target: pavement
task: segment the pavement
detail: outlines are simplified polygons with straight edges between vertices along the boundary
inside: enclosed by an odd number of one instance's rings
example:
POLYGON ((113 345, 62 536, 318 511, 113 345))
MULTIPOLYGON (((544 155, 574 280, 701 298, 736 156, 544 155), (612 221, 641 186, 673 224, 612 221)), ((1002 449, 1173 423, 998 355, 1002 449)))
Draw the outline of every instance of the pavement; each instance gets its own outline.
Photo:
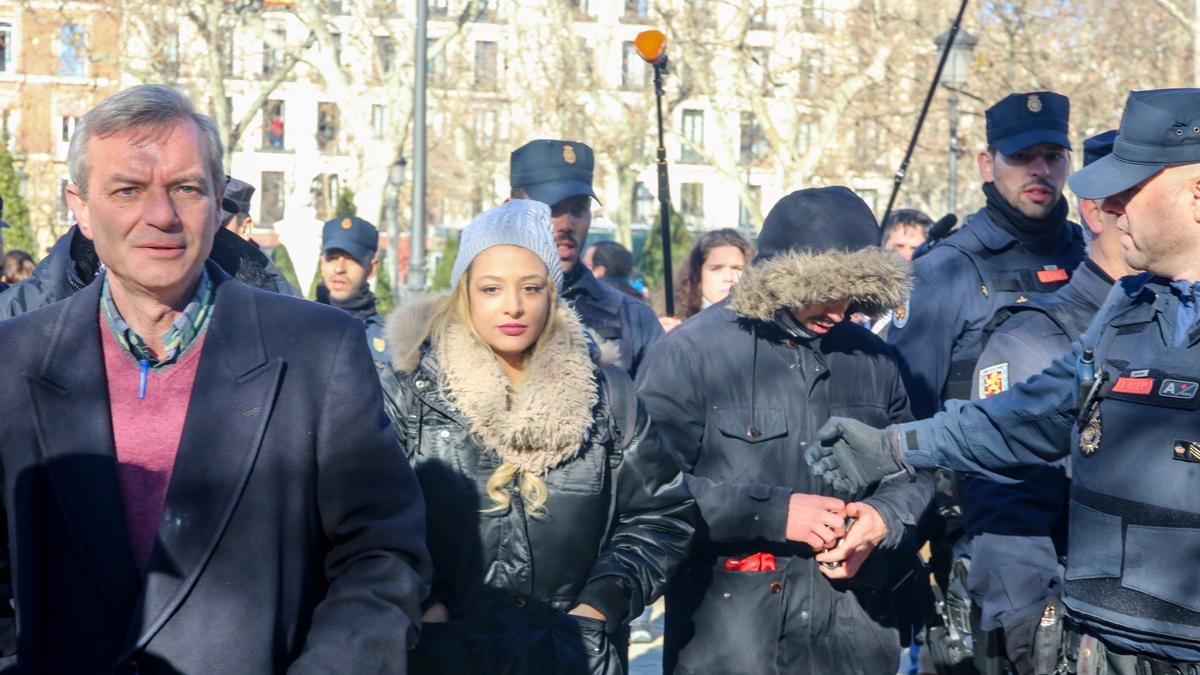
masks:
POLYGON ((661 598, 652 607, 652 631, 656 638, 652 643, 636 644, 631 644, 629 652, 629 675, 662 675, 662 654, 665 604, 661 598))

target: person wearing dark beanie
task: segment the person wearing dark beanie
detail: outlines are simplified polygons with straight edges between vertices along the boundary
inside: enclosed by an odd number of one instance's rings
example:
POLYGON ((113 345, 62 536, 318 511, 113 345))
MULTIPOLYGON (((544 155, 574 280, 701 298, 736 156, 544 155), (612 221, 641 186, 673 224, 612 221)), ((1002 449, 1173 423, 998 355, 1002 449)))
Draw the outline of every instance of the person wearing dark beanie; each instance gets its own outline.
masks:
POLYGON ((875 427, 911 418, 897 362, 887 344, 868 330, 845 319, 851 305, 870 313, 887 311, 900 303, 910 288, 908 265, 899 255, 879 248, 880 229, 868 206, 847 187, 796 190, 779 201, 766 217, 759 239, 759 254, 728 297, 695 315, 658 343, 638 374, 638 393, 661 434, 681 456, 685 478, 703 517, 690 556, 668 590, 664 655, 664 673, 762 672, 891 672, 929 593, 908 537, 933 493, 932 475, 887 482, 854 494, 825 489, 801 468, 803 451, 830 414, 850 414, 875 427), (892 593, 853 593, 850 586, 892 593))

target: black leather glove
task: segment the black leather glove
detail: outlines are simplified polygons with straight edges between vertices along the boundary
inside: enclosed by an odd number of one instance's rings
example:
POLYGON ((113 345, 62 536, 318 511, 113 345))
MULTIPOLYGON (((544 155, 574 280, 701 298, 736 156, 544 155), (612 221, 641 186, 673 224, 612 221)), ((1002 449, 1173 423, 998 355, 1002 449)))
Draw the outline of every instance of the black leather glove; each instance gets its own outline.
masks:
POLYGON ((861 493, 887 476, 904 470, 891 428, 880 430, 850 418, 832 417, 819 431, 820 444, 810 446, 806 453, 806 459, 812 473, 840 491, 851 493, 861 493))

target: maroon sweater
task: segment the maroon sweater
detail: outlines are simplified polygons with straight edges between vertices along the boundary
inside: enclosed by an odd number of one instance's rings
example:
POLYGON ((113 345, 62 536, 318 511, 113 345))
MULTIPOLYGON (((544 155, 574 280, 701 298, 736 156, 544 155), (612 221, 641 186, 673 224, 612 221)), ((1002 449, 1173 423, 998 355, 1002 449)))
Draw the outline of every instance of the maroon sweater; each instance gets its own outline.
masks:
POLYGON ((145 399, 139 398, 140 364, 119 344, 101 315, 100 320, 115 447, 118 465, 117 470, 127 528, 135 560, 142 573, 146 571, 162 514, 166 495, 178 450, 205 337, 198 338, 176 363, 148 372, 145 399))

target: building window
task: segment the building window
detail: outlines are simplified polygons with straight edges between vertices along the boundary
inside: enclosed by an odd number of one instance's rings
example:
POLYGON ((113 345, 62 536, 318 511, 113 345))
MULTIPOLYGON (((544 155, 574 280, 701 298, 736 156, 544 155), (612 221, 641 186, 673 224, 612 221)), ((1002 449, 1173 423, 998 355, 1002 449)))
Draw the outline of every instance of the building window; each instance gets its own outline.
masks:
POLYGON ((758 29, 764 29, 768 27, 768 15, 767 0, 751 0, 749 8, 749 24, 751 28, 758 29))
POLYGON ((800 4, 800 15, 802 19, 819 21, 824 18, 824 4, 823 0, 802 0, 800 4))
POLYGON ((396 44, 394 39, 389 36, 375 36, 376 68, 378 74, 382 76, 391 73, 394 69, 397 56, 396 44))
POLYGON ((475 45, 474 84, 475 89, 490 90, 496 90, 498 83, 498 46, 496 42, 482 41, 477 41, 475 45))
POLYGON ((316 139, 319 152, 331 154, 337 154, 340 123, 340 111, 338 105, 332 102, 319 102, 317 108, 317 130, 316 139))
POLYGON ((641 23, 649 20, 649 10, 650 0, 625 0, 624 5, 623 21, 630 22, 641 23))
POLYGON ((769 149, 763 130, 753 112, 742 112, 740 119, 740 161, 747 164, 756 162, 765 157, 769 149))
POLYGON ((479 110, 474 112, 472 122, 475 146, 483 157, 496 157, 502 145, 496 142, 499 136, 498 114, 496 110, 479 110))
POLYGON ((285 149, 285 103, 281 100, 268 100, 263 110, 262 117, 262 149, 281 150, 285 149))
POLYGON ((758 209, 761 209, 761 196, 762 188, 758 185, 748 185, 747 190, 751 201, 747 203, 747 198, 744 194, 739 200, 739 228, 746 231, 754 231, 758 229, 761 223, 756 221, 751 205, 758 209))
POLYGON ((69 143, 73 135, 78 121, 78 117, 72 116, 61 116, 59 127, 59 141, 62 143, 69 143))
POLYGON ((656 208, 657 202, 644 183, 638 181, 634 188, 632 196, 632 206, 633 222, 637 223, 648 224, 654 221, 657 214, 656 208))
POLYGON ((371 119, 372 129, 375 137, 383 137, 385 134, 386 120, 386 110, 384 106, 380 104, 373 104, 371 110, 371 119))
POLYGON ((263 42, 263 62, 262 73, 263 77, 270 78, 277 76, 285 66, 284 46, 286 42, 286 30, 282 27, 275 27, 270 30, 270 37, 263 42))
POLYGON ((14 39, 14 31, 12 23, 7 21, 0 21, 0 73, 9 73, 14 71, 14 61, 13 59, 16 43, 14 39))
POLYGON ((59 38, 59 75, 65 77, 83 77, 85 73, 85 65, 83 55, 85 47, 85 37, 83 29, 78 23, 66 23, 60 29, 59 38))
POLYGON ((56 208, 56 217, 59 225, 70 225, 74 223, 74 218, 67 199, 66 194, 67 187, 70 182, 68 178, 60 178, 58 183, 59 187, 57 195, 56 208))
POLYGON ((680 211, 686 218, 697 219, 703 218, 704 214, 704 196, 703 183, 692 182, 680 183, 680 211))
POLYGON ((621 87, 627 89, 636 89, 644 87, 650 82, 651 71, 639 55, 634 42, 624 42, 622 46, 622 62, 621 87))
POLYGON ((704 112, 700 110, 683 110, 681 123, 682 136, 680 162, 697 163, 703 161, 704 141, 704 112))
POLYGON ((429 0, 428 6, 429 16, 436 18, 443 18, 448 16, 449 12, 449 0, 429 0))
POLYGON ((856 153, 857 158, 860 163, 869 163, 879 157, 879 128, 877 122, 874 118, 865 118, 858 121, 855 137, 856 153))
POLYGON ((440 86, 444 84, 446 73, 444 55, 444 51, 436 50, 437 40, 431 39, 427 39, 426 46, 426 57, 427 79, 428 83, 433 86, 440 86))
POLYGON ((811 149, 811 145, 814 123, 802 120, 797 123, 795 148, 801 154, 807 154, 811 149))
POLYGON ((477 0, 475 4, 476 8, 476 12, 474 16, 474 21, 497 21, 499 14, 499 10, 500 0, 477 0))
POLYGON ((275 224, 282 220, 284 216, 285 200, 286 195, 284 173, 273 171, 263 171, 260 183, 261 188, 260 217, 257 222, 257 226, 267 229, 274 229, 275 224))
POLYGON ((331 42, 330 47, 333 52, 333 60, 338 66, 342 65, 342 36, 339 30, 331 29, 329 31, 331 42))
POLYGON ((314 178, 310 187, 317 218, 323 221, 331 219, 341 214, 336 213, 338 197, 340 190, 339 176, 335 174, 319 174, 314 178))
POLYGON ((590 0, 566 0, 567 5, 576 20, 585 21, 591 21, 595 18, 591 11, 591 4, 590 0))

